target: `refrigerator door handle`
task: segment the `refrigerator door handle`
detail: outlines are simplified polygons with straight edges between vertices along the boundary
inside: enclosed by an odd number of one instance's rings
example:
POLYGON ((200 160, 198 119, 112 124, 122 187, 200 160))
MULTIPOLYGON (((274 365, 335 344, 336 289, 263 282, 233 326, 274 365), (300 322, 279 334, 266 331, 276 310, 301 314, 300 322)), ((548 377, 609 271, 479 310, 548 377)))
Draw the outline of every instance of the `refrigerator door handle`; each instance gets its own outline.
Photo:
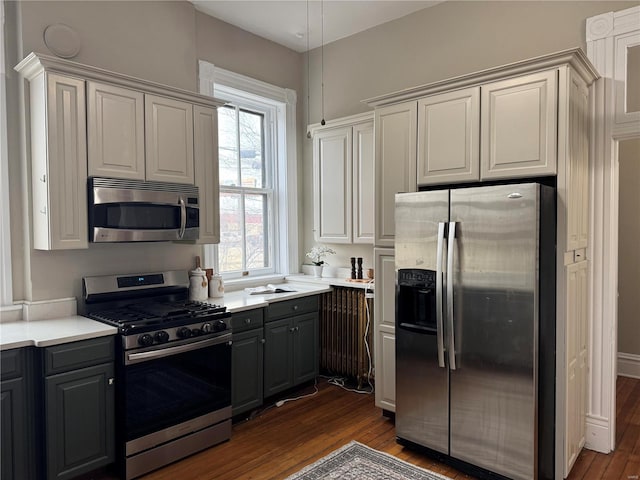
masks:
POLYGON ((447 315, 449 335, 448 334, 449 343, 448 347, 450 370, 456 370, 455 347, 454 315, 453 294, 453 284, 454 270, 453 266, 454 246, 456 231, 456 222, 449 222, 447 257, 447 287, 446 291, 447 299, 447 315))
POLYGON ((445 368, 443 330, 443 289, 442 264, 445 229, 445 222, 439 222, 438 229, 436 263, 436 309, 437 341, 438 364, 440 368, 445 368))

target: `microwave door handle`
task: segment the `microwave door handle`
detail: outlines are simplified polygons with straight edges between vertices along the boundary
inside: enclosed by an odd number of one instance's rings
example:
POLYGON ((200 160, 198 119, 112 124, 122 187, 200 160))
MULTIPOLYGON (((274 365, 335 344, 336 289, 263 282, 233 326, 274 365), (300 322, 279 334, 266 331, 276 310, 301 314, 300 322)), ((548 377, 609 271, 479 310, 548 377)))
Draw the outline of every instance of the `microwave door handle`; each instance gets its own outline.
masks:
POLYGON ((180 228, 178 236, 180 240, 181 239, 182 239, 184 235, 186 228, 186 207, 184 199, 181 195, 179 198, 180 212, 181 210, 180 228))

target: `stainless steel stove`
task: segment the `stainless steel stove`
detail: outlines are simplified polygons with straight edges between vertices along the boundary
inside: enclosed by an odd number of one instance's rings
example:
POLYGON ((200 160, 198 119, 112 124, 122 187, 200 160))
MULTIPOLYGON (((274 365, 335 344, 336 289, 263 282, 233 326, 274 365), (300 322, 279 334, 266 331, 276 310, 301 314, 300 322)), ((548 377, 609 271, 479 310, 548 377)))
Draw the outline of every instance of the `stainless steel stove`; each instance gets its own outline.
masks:
POLYGON ((118 327, 116 378, 116 430, 119 469, 122 477, 128 480, 221 442, 229 439, 231 434, 231 346, 230 315, 224 306, 188 300, 189 279, 185 270, 141 274, 91 277, 83 277, 83 295, 79 308, 82 315, 118 327))

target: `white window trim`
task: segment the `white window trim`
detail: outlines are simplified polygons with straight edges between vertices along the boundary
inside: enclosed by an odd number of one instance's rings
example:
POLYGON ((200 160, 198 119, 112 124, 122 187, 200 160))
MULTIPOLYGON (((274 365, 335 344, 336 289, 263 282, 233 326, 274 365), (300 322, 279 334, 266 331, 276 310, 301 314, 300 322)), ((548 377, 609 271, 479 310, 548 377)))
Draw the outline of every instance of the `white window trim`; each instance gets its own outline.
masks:
MULTIPOLYGON (((279 231, 274 236, 274 256, 280 265, 277 274, 286 275, 298 272, 299 267, 298 252, 298 218, 296 120, 297 93, 293 90, 279 87, 242 75, 219 68, 208 62, 199 60, 199 83, 200 93, 225 100, 231 92, 249 103, 265 98, 271 100, 276 108, 275 126, 278 167, 273 178, 274 188, 278 193, 275 216, 278 220, 279 231)), ((217 247, 208 244, 204 249, 205 264, 214 265, 217 247)))
POLYGON ((5 21, 4 0, 0 4, 0 36, 2 48, 0 48, 0 193, 0 202, 2 206, 0 212, 0 307, 13 305, 12 274, 10 224, 10 204, 8 170, 7 129, 6 94, 7 79, 4 50, 4 42, 5 36, 4 31, 5 21))

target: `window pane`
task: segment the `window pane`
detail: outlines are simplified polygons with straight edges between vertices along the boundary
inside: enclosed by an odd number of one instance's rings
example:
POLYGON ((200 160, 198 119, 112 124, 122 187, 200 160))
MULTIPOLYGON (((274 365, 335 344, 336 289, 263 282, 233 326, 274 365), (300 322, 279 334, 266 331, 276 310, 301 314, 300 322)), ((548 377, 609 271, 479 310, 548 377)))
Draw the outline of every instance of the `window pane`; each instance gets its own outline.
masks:
POLYGON ((219 272, 239 271, 243 270, 243 236, 242 234, 243 226, 241 200, 240 194, 220 192, 220 243, 218 248, 219 260, 219 272))
POLYGON ((267 195, 261 194, 247 194, 245 197, 245 215, 246 233, 247 255, 247 268, 250 269, 269 267, 269 263, 267 237, 268 233, 267 218, 268 218, 267 195))
POLYGON ((219 176, 221 185, 231 185, 236 186, 240 184, 239 176, 237 144, 238 144, 237 133, 236 109, 232 107, 222 107, 218 109, 219 157, 219 176))
POLYGON ((240 143, 242 174, 242 186, 249 187, 256 187, 260 188, 264 187, 264 165, 262 152, 263 150, 263 115, 245 111, 239 111, 239 117, 240 143))

